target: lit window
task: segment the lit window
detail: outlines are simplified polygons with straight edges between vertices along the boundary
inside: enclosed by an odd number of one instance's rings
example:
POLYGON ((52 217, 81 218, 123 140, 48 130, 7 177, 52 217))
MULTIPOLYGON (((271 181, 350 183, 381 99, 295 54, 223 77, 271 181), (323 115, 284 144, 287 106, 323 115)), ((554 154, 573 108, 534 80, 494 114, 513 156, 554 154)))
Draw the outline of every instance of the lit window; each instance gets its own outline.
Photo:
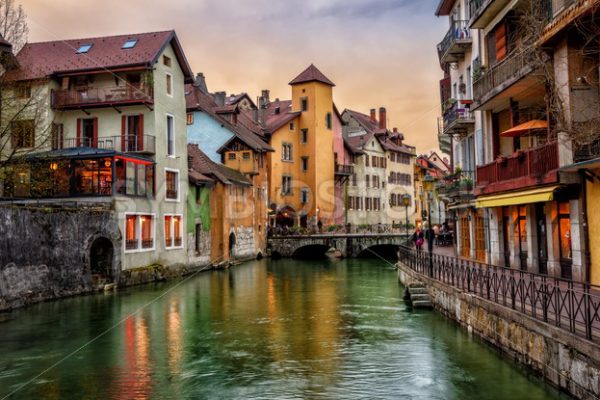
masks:
POLYGON ((92 46, 92 44, 84 44, 79 47, 77 51, 78 54, 83 54, 89 52, 92 46))
POLYGON ((165 248, 181 248, 183 244, 182 239, 182 219, 181 215, 165 215, 164 220, 165 242, 165 248))
POLYGON ((134 48, 138 41, 137 39, 131 39, 129 40, 128 40, 123 44, 122 49, 129 49, 134 48))
POLYGON ((131 215, 126 217, 126 249, 128 250, 137 249, 138 245, 137 234, 137 216, 131 215))
POLYGON ((150 250, 154 248, 154 216, 148 214, 146 215, 126 215, 125 220, 125 248, 132 251, 139 250, 150 250))
POLYGON ((192 113, 187 113, 186 119, 187 125, 192 125, 194 122, 194 114, 192 113))

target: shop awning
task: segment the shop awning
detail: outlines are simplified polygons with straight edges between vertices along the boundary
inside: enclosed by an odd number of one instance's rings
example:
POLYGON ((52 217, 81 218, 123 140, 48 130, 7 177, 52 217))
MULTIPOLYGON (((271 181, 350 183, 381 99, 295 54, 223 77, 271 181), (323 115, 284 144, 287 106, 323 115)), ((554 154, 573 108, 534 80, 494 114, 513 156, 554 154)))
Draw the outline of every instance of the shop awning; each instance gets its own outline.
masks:
POLYGON ((560 168, 560 171, 569 172, 577 172, 580 170, 589 170, 600 169, 600 158, 596 158, 594 159, 588 160, 577 163, 571 164, 560 168))
POLYGON ((484 196, 477 198, 476 203, 477 208, 487 208, 534 203, 541 202, 545 202, 553 200, 554 191, 560 186, 550 186, 548 187, 540 188, 491 196, 484 196))
POLYGON ((544 130, 548 128, 548 124, 547 121, 541 120, 533 120, 526 122, 511 128, 499 134, 502 137, 518 137, 527 135, 533 131, 540 130, 544 130))

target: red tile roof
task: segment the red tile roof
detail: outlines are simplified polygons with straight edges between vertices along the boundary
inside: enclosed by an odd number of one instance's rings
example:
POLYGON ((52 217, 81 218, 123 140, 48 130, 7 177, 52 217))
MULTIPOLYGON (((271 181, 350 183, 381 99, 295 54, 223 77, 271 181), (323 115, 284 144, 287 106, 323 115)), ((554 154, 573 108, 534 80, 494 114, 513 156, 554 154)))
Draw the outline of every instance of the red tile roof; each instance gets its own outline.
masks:
POLYGON ((319 70, 312 64, 289 83, 291 85, 309 82, 316 81, 324 83, 331 86, 335 86, 335 84, 330 80, 319 70))
POLYGON ((266 132, 271 134, 280 128, 293 120, 301 114, 300 112, 291 112, 291 100, 276 100, 276 101, 269 103, 266 110, 266 132))
POLYGON ((197 144, 188 144, 188 156, 190 171, 194 173, 193 176, 196 176, 196 173, 215 179, 224 184, 235 184, 248 186, 252 184, 243 174, 235 170, 214 162, 203 152, 199 148, 197 144))
POLYGON ((92 72, 107 69, 115 69, 127 67, 151 67, 156 61, 166 46, 172 44, 179 63, 184 73, 187 82, 194 80, 191 70, 176 36, 175 31, 169 31, 135 34, 67 40, 43 42, 26 44, 17 56, 21 68, 7 73, 6 79, 19 80, 42 79, 53 75, 87 71, 92 72), (122 49, 123 44, 128 40, 138 39, 134 47, 129 49, 122 49), (81 45, 92 45, 87 53, 80 54, 76 52, 81 45))

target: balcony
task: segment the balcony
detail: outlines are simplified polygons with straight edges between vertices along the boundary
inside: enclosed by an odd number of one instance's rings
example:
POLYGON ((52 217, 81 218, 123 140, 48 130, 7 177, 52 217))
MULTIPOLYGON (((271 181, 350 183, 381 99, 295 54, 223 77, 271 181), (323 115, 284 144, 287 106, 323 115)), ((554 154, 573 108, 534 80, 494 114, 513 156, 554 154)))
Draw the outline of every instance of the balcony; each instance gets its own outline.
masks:
POLYGON ((349 165, 337 164, 335 166, 335 175, 340 176, 351 176, 354 172, 354 170, 353 165, 349 165))
POLYGON ((451 22, 451 26, 449 30, 446 34, 442 42, 437 45, 439 59, 441 64, 457 62, 463 59, 466 52, 471 48, 472 40, 468 26, 468 21, 458 20, 451 22))
POLYGON ((129 105, 153 104, 153 91, 151 87, 144 86, 136 87, 130 85, 126 86, 97 88, 52 90, 52 108, 59 110, 64 110, 97 107, 109 107, 129 105))
POLYGON ((125 136, 118 136, 100 137, 96 139, 84 138, 68 138, 63 140, 62 147, 56 143, 53 143, 53 150, 61 148, 69 148, 88 147, 130 153, 134 153, 150 155, 155 155, 155 137, 150 135, 142 135, 142 139, 137 135, 127 135, 125 136))
POLYGON ((474 113, 464 105, 472 102, 469 100, 461 100, 459 101, 453 100, 451 104, 445 111, 440 124, 441 133, 447 135, 464 135, 474 128, 475 121, 474 113))
POLYGON ((576 148, 574 152, 574 162, 581 162, 590 160, 600 158, 600 137, 592 142, 587 144, 581 145, 576 148))
POLYGON ((439 147, 442 153, 449 154, 451 154, 452 148, 452 140, 451 136, 442 134, 438 134, 438 141, 439 147))
POLYGON ((483 69, 481 76, 473 82, 474 100, 475 102, 473 110, 478 109, 484 110, 493 108, 497 103, 510 98, 517 100, 521 97, 531 97, 532 91, 539 90, 542 97, 543 95, 543 85, 542 81, 534 72, 538 64, 537 56, 533 48, 524 50, 518 48, 504 59, 493 66, 488 70, 483 69))
POLYGON ((470 201, 473 197, 473 191, 475 179, 475 175, 474 171, 458 171, 455 173, 445 177, 437 183, 437 190, 439 194, 450 202, 453 203, 461 201, 470 201))
POLYGON ((544 44, 554 37, 558 33, 572 25, 574 21, 586 13, 593 10, 596 5, 596 1, 582 0, 548 0, 547 7, 548 24, 541 33, 540 43, 544 44))
POLYGON ((469 5, 471 18, 469 22, 469 27, 472 29, 482 29, 492 22, 492 21, 499 13, 511 0, 470 0, 469 5))
POLYGON ((501 157, 489 164, 477 167, 477 184, 475 192, 479 195, 510 190, 519 189, 527 187, 558 182, 558 175, 557 171, 559 167, 558 150, 558 146, 557 142, 552 142, 530 149, 518 152, 508 157, 501 157))

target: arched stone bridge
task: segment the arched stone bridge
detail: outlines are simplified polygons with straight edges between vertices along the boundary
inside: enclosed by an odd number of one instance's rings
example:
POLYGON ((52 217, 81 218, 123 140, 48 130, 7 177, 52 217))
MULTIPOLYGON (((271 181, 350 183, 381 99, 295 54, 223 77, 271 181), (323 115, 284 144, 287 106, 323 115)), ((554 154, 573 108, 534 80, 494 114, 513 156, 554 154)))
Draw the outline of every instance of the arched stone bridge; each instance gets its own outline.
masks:
POLYGON ((375 257, 380 256, 384 257, 395 256, 398 250, 398 247, 406 241, 406 235, 402 234, 386 233, 379 234, 375 233, 369 233, 365 234, 326 234, 273 236, 268 238, 268 252, 274 257, 318 258, 324 256, 327 251, 334 249, 339 256, 352 258, 363 257, 375 257))

